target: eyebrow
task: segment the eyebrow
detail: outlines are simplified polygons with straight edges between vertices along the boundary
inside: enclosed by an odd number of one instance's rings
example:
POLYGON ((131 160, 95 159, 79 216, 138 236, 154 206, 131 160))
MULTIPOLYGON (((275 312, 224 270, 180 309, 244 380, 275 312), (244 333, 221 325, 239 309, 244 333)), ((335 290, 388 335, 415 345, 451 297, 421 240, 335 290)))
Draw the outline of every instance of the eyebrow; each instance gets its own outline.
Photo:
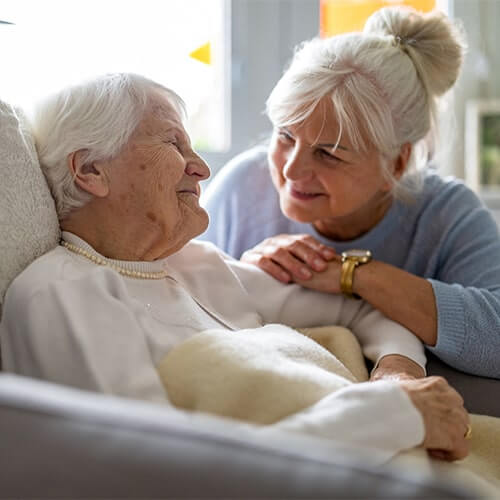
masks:
MULTIPOLYGON (((323 143, 321 144, 314 144, 311 146, 315 147, 331 149, 340 149, 345 151, 350 152, 350 150, 340 144, 336 143, 323 143)), ((288 134, 293 135, 290 130, 286 127, 278 127, 284 130, 288 133, 288 134)))
POLYGON ((339 144, 338 144, 332 143, 334 144, 314 144, 315 147, 335 149, 343 149, 341 150, 349 151, 349 149, 339 144))

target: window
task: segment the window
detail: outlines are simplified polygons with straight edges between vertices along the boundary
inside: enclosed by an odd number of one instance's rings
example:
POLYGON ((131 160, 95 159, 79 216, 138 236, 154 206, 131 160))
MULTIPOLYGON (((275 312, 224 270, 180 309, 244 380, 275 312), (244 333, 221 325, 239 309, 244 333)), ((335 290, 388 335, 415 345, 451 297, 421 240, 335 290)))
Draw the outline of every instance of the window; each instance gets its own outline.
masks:
POLYGON ((123 71, 139 73, 175 90, 186 102, 190 119, 188 126, 195 147, 208 151, 221 151, 228 147, 230 139, 230 63, 229 0, 222 0, 2 0, 0 18, 14 25, 0 24, 0 45, 2 49, 2 77, 0 81, 0 97, 14 104, 28 106, 37 98, 67 84, 98 74, 123 71))
POLYGON ((394 5, 407 5, 415 8, 421 11, 429 11, 435 8, 439 8, 447 13, 447 1, 439 0, 320 0, 320 33, 322 37, 332 36, 341 33, 355 31, 362 31, 366 19, 374 12, 382 7, 394 5))

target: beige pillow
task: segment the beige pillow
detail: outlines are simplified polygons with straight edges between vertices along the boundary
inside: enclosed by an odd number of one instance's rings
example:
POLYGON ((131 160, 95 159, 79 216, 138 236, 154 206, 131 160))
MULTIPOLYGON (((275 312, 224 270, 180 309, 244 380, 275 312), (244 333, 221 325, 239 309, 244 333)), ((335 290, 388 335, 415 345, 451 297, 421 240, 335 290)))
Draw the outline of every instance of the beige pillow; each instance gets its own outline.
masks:
POLYGON ((6 289, 12 280, 28 265, 39 256, 56 246, 61 236, 54 202, 40 168, 32 136, 24 116, 21 111, 0 100, 0 315, 6 289))

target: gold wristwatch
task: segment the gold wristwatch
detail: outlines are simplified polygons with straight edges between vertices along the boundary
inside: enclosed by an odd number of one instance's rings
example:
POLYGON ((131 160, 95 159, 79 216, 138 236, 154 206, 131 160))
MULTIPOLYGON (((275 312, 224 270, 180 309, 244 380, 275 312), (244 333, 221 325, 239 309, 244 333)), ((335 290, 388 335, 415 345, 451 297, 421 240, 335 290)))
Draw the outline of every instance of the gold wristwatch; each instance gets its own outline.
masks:
POLYGON ((353 293, 352 287, 353 289, 354 272, 357 266, 370 262, 372 255, 369 250, 351 249, 341 253, 342 259, 342 265, 340 283, 341 292, 347 297, 352 298, 361 299, 359 295, 353 293))

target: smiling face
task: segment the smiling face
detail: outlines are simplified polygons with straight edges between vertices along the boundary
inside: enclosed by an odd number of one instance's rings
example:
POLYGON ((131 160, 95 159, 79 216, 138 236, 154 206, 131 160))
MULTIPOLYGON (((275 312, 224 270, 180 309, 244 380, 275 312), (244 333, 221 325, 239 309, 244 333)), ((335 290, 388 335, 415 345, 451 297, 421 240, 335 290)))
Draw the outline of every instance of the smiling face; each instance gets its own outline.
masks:
POLYGON ((169 255, 180 249, 190 240, 204 231, 208 224, 208 215, 199 205, 200 181, 208 178, 210 173, 207 165, 193 150, 179 114, 163 93, 158 92, 154 96, 144 118, 122 152, 116 157, 106 163, 104 167, 109 189, 106 201, 110 217, 115 218, 123 232, 135 232, 137 241, 148 241, 144 254, 140 255, 141 260, 151 260, 169 255))
POLYGON ((317 230, 326 236, 335 239, 352 239, 373 227, 387 210, 391 203, 390 186, 382 171, 378 153, 373 149, 365 153, 360 153, 355 150, 347 137, 341 137, 337 148, 335 148, 339 135, 339 127, 334 117, 333 105, 328 98, 324 98, 304 122, 286 127, 278 127, 274 130, 269 151, 269 163, 273 182, 279 194, 281 209, 288 218, 301 222, 313 223, 317 230))

